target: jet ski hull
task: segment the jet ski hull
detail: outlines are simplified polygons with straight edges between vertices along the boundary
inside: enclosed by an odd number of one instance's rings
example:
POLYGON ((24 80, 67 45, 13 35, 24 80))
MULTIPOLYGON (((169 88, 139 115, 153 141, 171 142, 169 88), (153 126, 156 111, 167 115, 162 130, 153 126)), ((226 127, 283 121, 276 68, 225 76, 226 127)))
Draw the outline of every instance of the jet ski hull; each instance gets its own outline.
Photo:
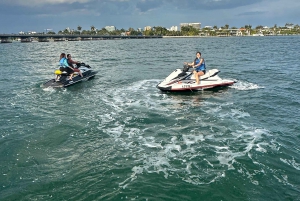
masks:
POLYGON ((88 80, 94 77, 97 73, 97 71, 92 71, 91 69, 84 67, 80 67, 79 69, 81 70, 83 77, 77 74, 78 75, 73 76, 72 80, 69 79, 69 75, 65 74, 59 75, 59 79, 55 80, 56 79, 51 79, 42 84, 43 87, 46 88, 50 87, 55 88, 61 88, 70 86, 75 84, 79 82, 88 80))
POLYGON ((236 82, 232 80, 224 80, 219 77, 218 74, 220 71, 216 69, 209 70, 205 75, 201 76, 200 77, 200 82, 198 85, 192 72, 185 72, 180 69, 177 69, 171 73, 167 78, 157 85, 157 88, 161 90, 162 91, 170 91, 174 92, 179 91, 197 91, 206 89, 210 89, 220 87, 225 87, 233 85, 236 82))

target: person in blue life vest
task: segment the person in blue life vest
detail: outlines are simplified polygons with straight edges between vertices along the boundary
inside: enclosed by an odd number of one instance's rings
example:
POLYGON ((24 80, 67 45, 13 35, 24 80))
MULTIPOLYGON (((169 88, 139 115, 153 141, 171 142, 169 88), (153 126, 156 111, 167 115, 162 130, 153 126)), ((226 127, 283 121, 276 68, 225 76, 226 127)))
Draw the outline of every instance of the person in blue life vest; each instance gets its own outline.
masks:
POLYGON ((186 63, 184 64, 188 64, 186 65, 193 67, 195 70, 193 72, 196 79, 196 83, 199 84, 199 77, 205 74, 206 73, 206 69, 205 62, 204 58, 201 57, 201 52, 197 52, 196 55, 196 56, 195 60, 191 63, 184 62, 186 63))
POLYGON ((65 53, 61 53, 59 61, 60 66, 60 70, 62 71, 66 71, 69 75, 70 74, 69 80, 70 79, 71 81, 74 73, 74 68, 69 65, 67 61, 66 55, 65 53))

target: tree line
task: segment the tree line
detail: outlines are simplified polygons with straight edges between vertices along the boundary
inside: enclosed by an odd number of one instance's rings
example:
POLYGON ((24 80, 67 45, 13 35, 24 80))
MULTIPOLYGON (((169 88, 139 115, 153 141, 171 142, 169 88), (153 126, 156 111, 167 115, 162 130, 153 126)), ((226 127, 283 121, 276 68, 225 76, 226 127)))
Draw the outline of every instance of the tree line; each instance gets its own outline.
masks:
MULTIPOLYGON (((167 28, 159 26, 152 27, 151 29, 142 30, 131 28, 127 30, 123 29, 118 29, 111 31, 107 30, 106 28, 98 29, 94 26, 90 26, 90 30, 82 30, 82 26, 78 26, 76 30, 67 28, 63 30, 59 30, 57 34, 63 34, 86 35, 115 35, 113 36, 122 35, 140 35, 151 36, 155 35, 168 36, 190 36, 207 35, 211 36, 224 35, 229 35, 234 30, 239 30, 248 34, 251 35, 255 33, 274 34, 300 34, 300 26, 297 24, 295 25, 291 23, 286 23, 284 27, 278 27, 276 24, 272 27, 267 28, 261 25, 259 25, 254 28, 250 25, 246 25, 240 28, 235 27, 231 27, 227 24, 223 26, 219 27, 215 26, 211 27, 207 27, 200 29, 190 26, 183 26, 180 31, 176 31, 168 30, 167 28)), ((56 34, 54 31, 50 31, 46 34, 56 34)))

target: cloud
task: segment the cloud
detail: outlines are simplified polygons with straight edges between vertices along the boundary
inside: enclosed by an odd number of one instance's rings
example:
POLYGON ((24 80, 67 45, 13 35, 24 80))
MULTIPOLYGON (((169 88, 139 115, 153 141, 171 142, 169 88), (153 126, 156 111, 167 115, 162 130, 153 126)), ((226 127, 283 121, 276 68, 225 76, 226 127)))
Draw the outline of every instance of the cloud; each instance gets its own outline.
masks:
POLYGON ((238 8, 238 7, 251 5, 260 2, 264 1, 262 0, 253 0, 249 1, 241 0, 201 0, 203 1, 197 0, 189 0, 185 1, 179 0, 171 0, 178 9, 183 9, 202 10, 208 10, 227 9, 238 8))
POLYGON ((251 12, 244 12, 237 15, 238 16, 253 16, 254 14, 254 16, 266 14, 268 12, 264 11, 255 11, 251 12))
POLYGON ((113 25, 119 28, 134 27, 143 27, 147 25, 163 26, 166 27, 176 25, 182 22, 193 22, 195 21, 210 25, 218 25, 230 24, 236 26, 243 26, 243 24, 264 24, 269 25, 290 22, 297 24, 300 17, 300 0, 253 0, 249 1, 245 0, 0 0, 0 25, 2 32, 18 31, 22 27, 22 29, 35 30, 39 23, 41 27, 50 27, 57 30, 70 26, 75 27, 79 24, 83 26, 89 26, 93 24, 97 27, 103 27, 107 25, 113 25), (5 20, 6 18, 10 18, 9 22, 5 20))
POLYGON ((91 1, 92 0, 25 0, 27 1, 21 0, 16 0, 12 2, 11 1, 3 0, 4 4, 11 5, 21 6, 30 7, 42 6, 49 5, 69 4, 78 3, 87 3, 91 1))
POLYGON ((164 4, 162 0, 144 0, 137 2, 136 7, 136 8, 142 12, 146 12, 153 9, 158 8, 162 6, 164 4))
POLYGON ((51 5, 40 7, 31 7, 31 6, 24 8, 24 6, 20 5, 10 5, 3 7, 4 6, 0 6, 0 13, 1 15, 10 16, 14 15, 17 16, 25 16, 46 15, 59 15, 63 13, 65 13, 69 11, 72 11, 83 8, 76 3, 72 5, 72 9, 70 10, 68 5, 67 4, 63 4, 59 6, 55 5, 51 5))
MULTIPOLYGON (((81 8, 82 9, 89 9, 93 13, 120 14, 126 14, 130 15, 138 12, 142 13, 146 13, 149 11, 160 9, 163 11, 167 10, 172 11, 200 10, 198 11, 209 10, 226 9, 237 8, 242 6, 246 6, 257 3, 264 0, 240 1, 242 0, 171 0, 25 0, 13 0, 15 1, 7 0, 1 0, 0 5, 2 7, 13 12, 15 6, 19 13, 31 15, 36 14, 40 14, 44 11, 44 14, 48 14, 52 13, 56 14, 60 12, 76 11, 81 8)), ((17 11, 13 13, 18 14, 17 11)))
POLYGON ((98 16, 102 14, 114 15, 123 14, 125 13, 130 14, 130 11, 136 8, 130 4, 128 0, 104 0, 100 1, 96 0, 43 0, 45 1, 37 0, 27 0, 25 1, 21 0, 15 1, 12 3, 6 0, 3 0, 0 4, 0 15, 6 16, 7 15, 11 16, 14 15, 18 16, 23 15, 32 16, 36 15, 43 16, 56 16, 58 15, 65 16, 70 14, 71 16, 76 15, 83 15, 98 16))

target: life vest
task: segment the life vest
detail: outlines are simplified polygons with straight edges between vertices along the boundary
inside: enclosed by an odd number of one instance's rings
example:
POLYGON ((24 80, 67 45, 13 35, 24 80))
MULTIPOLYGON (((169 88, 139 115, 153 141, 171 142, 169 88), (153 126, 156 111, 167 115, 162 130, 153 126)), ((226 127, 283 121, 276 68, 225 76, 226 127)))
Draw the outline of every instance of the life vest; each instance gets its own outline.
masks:
POLYGON ((198 65, 200 63, 201 59, 203 59, 203 61, 201 65, 196 68, 196 71, 202 71, 206 70, 205 61, 203 58, 200 57, 199 60, 197 57, 194 61, 194 65, 198 65))
POLYGON ((59 62, 61 67, 65 67, 63 68, 69 67, 65 65, 67 64, 66 58, 62 58, 59 62))

